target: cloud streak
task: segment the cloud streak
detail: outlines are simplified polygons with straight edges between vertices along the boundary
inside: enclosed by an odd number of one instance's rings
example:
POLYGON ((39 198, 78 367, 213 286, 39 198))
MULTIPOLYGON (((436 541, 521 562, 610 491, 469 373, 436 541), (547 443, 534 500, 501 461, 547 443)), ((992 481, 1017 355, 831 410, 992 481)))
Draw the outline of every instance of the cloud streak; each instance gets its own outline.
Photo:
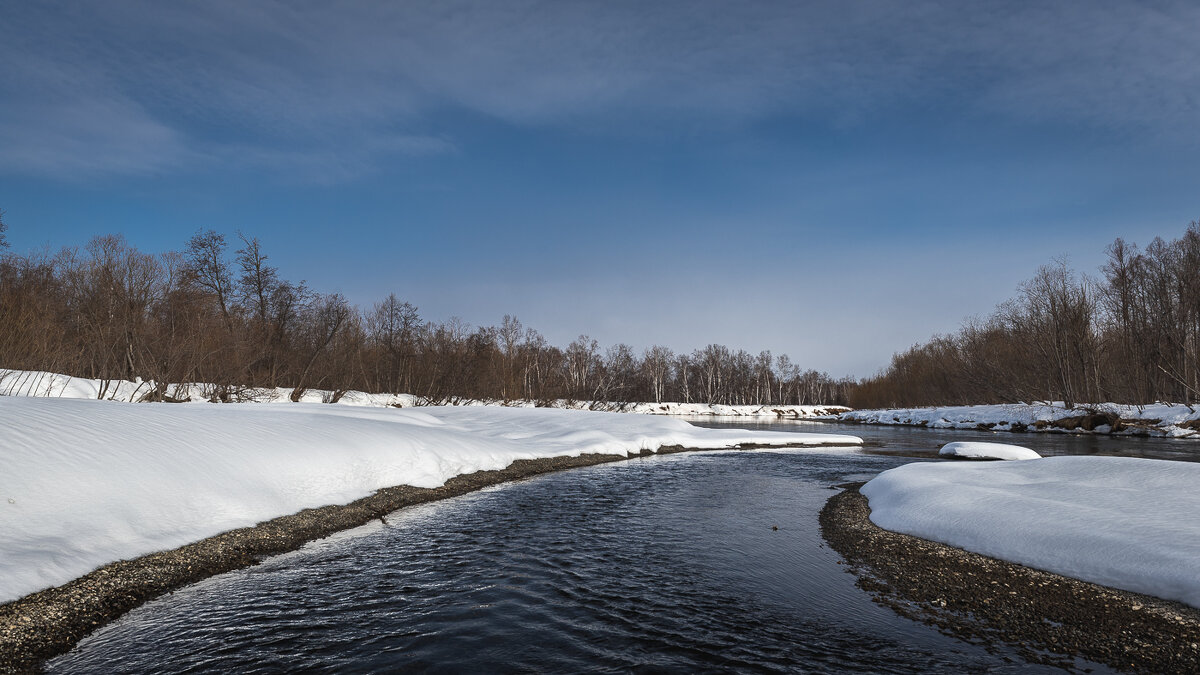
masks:
POLYGON ((623 134, 639 128, 744 124, 779 115, 802 116, 816 124, 853 125, 914 107, 1026 124, 1063 123, 1193 144, 1200 140, 1195 120, 1200 109, 1200 8, 1188 3, 1098 2, 1067 6, 1032 2, 991 5, 934 2, 780 3, 677 2, 653 3, 531 2, 238 2, 217 0, 192 4, 133 1, 90 4, 24 3, 8 10, 1 44, 0 171, 49 175, 158 172, 203 165, 206 159, 245 157, 268 166, 315 165, 332 156, 343 157, 348 180, 391 158, 452 150, 456 144, 438 124, 441 112, 461 110, 517 125, 594 129, 623 134))

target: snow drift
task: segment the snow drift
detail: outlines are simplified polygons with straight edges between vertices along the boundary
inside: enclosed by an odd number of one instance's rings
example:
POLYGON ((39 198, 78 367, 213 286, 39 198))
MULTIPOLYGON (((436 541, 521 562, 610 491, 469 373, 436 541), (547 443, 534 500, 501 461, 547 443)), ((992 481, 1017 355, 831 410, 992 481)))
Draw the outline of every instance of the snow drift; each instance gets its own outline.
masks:
POLYGON ((944 445, 939 451, 939 455, 964 459, 1019 460, 1040 459, 1041 455, 1031 449, 1014 445, 984 442, 952 442, 944 445))
POLYGON ((871 520, 882 528, 924 538, 1001 559, 1095 583, 1200 606, 1200 490, 1200 463, 1136 458, 1071 456, 1046 458, 1033 462, 961 463, 914 463, 884 472, 861 488, 871 507, 871 520))
MULTIPOLYGON (((842 406, 808 405, 735 405, 665 402, 660 403, 558 400, 553 401, 457 399, 445 403, 463 406, 542 407, 671 416, 787 419, 817 419, 832 420, 850 409, 842 406)), ((155 390, 154 383, 141 380, 97 380, 41 371, 0 370, 0 396, 17 396, 96 399, 130 402, 140 402, 155 390)), ((417 407, 437 404, 412 394, 384 394, 348 391, 337 397, 336 404, 371 407, 417 407)), ((214 386, 198 383, 168 385, 167 394, 178 400, 194 403, 206 403, 213 394, 214 386)), ((290 388, 246 388, 239 392, 249 402, 272 403, 290 403, 290 388)), ((310 388, 303 393, 299 402, 312 403, 334 403, 334 392, 310 388)))
POLYGON ((82 399, 0 397, 0 603, 65 582, 110 562, 172 548, 309 507, 347 503, 388 486, 436 487, 458 474, 504 468, 515 460, 589 453, 623 454, 673 445, 700 448, 732 447, 744 443, 773 445, 858 444, 861 440, 852 436, 703 429, 674 419, 597 412, 489 407, 376 408, 320 404, 226 405, 130 404, 82 399))

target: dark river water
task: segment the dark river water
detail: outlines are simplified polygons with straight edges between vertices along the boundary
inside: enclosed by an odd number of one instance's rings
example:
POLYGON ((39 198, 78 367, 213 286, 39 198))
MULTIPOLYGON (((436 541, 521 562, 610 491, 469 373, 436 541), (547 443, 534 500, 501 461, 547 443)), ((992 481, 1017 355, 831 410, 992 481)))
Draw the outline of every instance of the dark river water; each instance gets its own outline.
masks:
POLYGON ((927 454, 945 441, 981 439, 1023 444, 1046 454, 1119 454, 1196 460, 1200 444, 1149 439, 1002 434, 802 423, 742 424, 732 426, 856 434, 872 443, 869 449, 709 452, 649 457, 546 475, 395 513, 383 522, 348 531, 248 569, 212 578, 145 605, 83 641, 74 651, 49 663, 50 672, 112 673, 437 672, 788 672, 1003 673, 1054 672, 1025 662, 1009 648, 965 643, 875 605, 821 540, 816 517, 835 484, 864 479, 914 459, 893 453, 927 454))

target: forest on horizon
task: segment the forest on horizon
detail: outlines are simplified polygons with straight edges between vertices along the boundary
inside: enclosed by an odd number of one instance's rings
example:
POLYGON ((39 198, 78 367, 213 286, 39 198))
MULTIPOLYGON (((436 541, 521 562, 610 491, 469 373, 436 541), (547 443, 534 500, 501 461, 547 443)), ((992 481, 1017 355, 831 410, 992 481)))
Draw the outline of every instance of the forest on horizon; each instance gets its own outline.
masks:
POLYGON ((454 317, 442 322, 422 319, 417 307, 392 294, 363 310, 341 295, 322 293, 281 277, 256 238, 239 234, 233 243, 216 231, 198 232, 181 250, 155 255, 139 251, 119 235, 97 236, 81 249, 65 248, 54 254, 9 253, 0 227, 0 368, 47 371, 102 380, 140 379, 158 384, 148 400, 172 400, 168 383, 210 383, 212 400, 237 401, 261 387, 290 387, 296 400, 308 389, 332 390, 334 399, 350 390, 415 394, 435 403, 468 399, 623 402, 675 401, 729 404, 845 404, 852 381, 801 368, 786 355, 754 354, 713 343, 687 354, 656 345, 639 353, 624 343, 604 348, 584 334, 564 347, 552 345, 536 330, 505 314, 499 326, 473 327, 454 317))
POLYGON ((0 368, 56 372, 101 380, 138 379, 160 383, 151 400, 171 400, 167 383, 210 382, 212 400, 238 400, 257 387, 290 387, 296 399, 306 390, 412 393, 438 403, 462 398, 787 405, 820 404, 868 408, 1005 403, 1060 400, 1070 405, 1108 401, 1136 404, 1164 401, 1189 403, 1200 400, 1200 222, 1191 222, 1178 240, 1155 239, 1143 248, 1118 238, 1106 248, 1107 260, 1095 277, 1076 272, 1061 258, 1041 267, 1011 298, 985 317, 967 320, 956 333, 935 336, 894 356, 888 366, 872 377, 836 379, 766 351, 756 354, 714 343, 685 354, 657 345, 638 352, 624 342, 604 348, 585 335, 560 348, 509 314, 496 326, 471 327, 455 317, 442 322, 422 319, 417 308, 393 293, 366 309, 354 306, 342 295, 322 293, 280 277, 257 238, 239 233, 234 241, 211 229, 192 236, 182 250, 156 255, 140 252, 119 235, 97 236, 81 249, 65 248, 55 254, 10 252, 0 210, 0 368))
POLYGON ((1062 400, 1069 408, 1077 404, 1108 402, 1135 404, 1162 402, 1192 404, 1200 399, 1200 221, 1192 221, 1179 239, 1167 240, 1157 237, 1143 248, 1118 238, 1105 249, 1107 260, 1094 277, 1073 271, 1063 258, 1040 267, 1032 278, 1022 283, 1015 296, 984 317, 967 320, 956 333, 936 336, 895 356, 884 372, 858 382, 850 397, 862 407, 957 405, 1062 400))

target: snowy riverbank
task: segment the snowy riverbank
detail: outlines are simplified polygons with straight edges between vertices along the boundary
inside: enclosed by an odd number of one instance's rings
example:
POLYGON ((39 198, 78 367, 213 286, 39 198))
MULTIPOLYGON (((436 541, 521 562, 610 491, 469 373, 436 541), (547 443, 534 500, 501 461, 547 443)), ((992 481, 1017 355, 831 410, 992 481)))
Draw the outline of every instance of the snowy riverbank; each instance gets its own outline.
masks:
POLYGON ((869 501, 872 521, 882 528, 935 541, 992 557, 1090 582, 1200 606, 1200 495, 1194 488, 1200 481, 1200 463, 1117 457, 1082 457, 1074 456, 1015 462, 978 463, 944 462, 910 464, 884 472, 860 488, 869 501))
POLYGON ((183 545, 215 534, 307 508, 349 502, 391 485, 436 487, 451 477, 476 471, 502 469, 517 460, 598 453, 623 456, 668 446, 719 448, 748 444, 774 445, 859 444, 861 440, 849 436, 700 429, 680 420, 597 412, 489 407, 370 408, 313 404, 269 405, 223 405, 125 404, 107 401, 0 396, 0 603, 72 579, 106 563, 183 545))
MULTIPOLYGON (((833 419, 850 409, 840 406, 816 405, 731 405, 675 402, 645 403, 557 400, 552 401, 455 399, 442 402, 432 402, 425 398, 409 394, 375 394, 358 391, 348 391, 337 395, 329 390, 312 389, 304 391, 299 403, 330 403, 353 406, 410 408, 437 405, 509 407, 524 408, 540 407, 671 416, 782 419, 833 419)), ((147 400, 155 390, 153 384, 145 381, 112 380, 104 381, 38 371, 0 370, 0 396, 93 399, 132 402, 147 400)), ((204 384, 168 385, 166 393, 174 402, 205 403, 214 397, 213 386, 204 384)), ((292 390, 287 388, 247 388, 236 393, 245 402, 272 403, 291 403, 292 390)))
MULTIPOLYGON (((1119 590, 996 559, 926 539, 882 529, 870 521, 871 510, 860 490, 850 486, 830 498, 820 513, 822 534, 829 547, 838 552, 876 601, 913 620, 936 626, 939 630, 969 642, 1010 646, 1030 663, 1060 668, 1065 672, 1079 672, 1103 663, 1120 672, 1171 673, 1200 672, 1200 610, 1133 592, 1119 590)), ((1017 520, 1005 526, 1020 526, 1017 520)))
POLYGON ((1013 404, 847 411, 838 416, 839 421, 868 424, 916 426, 943 429, 964 429, 1027 432, 1086 433, 1167 437, 1175 438, 1200 437, 1200 410, 1180 404, 1155 404, 1140 406, 1106 403, 1067 408, 1061 404, 1013 404))

